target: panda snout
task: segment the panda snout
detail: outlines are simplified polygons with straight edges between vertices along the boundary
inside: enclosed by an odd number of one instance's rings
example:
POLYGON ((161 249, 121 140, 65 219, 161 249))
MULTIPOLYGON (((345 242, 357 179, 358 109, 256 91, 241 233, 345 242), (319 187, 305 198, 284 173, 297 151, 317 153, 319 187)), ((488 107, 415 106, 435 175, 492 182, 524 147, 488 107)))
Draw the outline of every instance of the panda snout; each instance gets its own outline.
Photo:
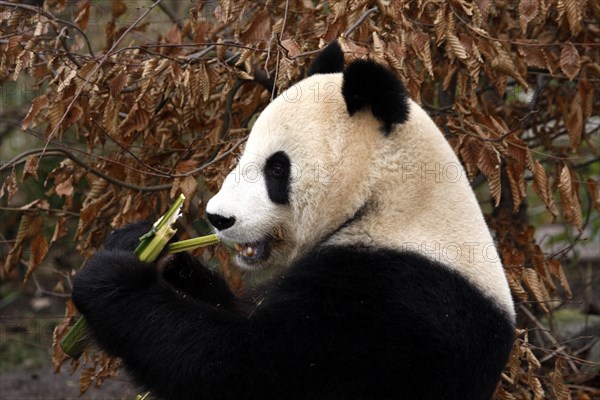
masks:
POLYGON ((210 222, 216 229, 220 230, 224 230, 233 226, 236 220, 235 217, 226 217, 218 214, 206 213, 207 217, 210 222))

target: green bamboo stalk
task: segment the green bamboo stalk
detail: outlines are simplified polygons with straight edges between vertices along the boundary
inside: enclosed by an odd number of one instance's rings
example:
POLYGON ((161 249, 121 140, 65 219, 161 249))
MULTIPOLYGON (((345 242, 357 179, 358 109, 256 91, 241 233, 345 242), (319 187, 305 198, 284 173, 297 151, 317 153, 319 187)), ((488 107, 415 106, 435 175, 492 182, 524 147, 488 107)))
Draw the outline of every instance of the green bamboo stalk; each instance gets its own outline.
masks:
MULTIPOLYGON (((171 227, 181 214, 181 208, 185 199, 185 195, 181 194, 162 217, 154 223, 152 229, 140 238, 140 243, 134 252, 142 262, 152 262, 156 260, 170 239, 177 231, 171 227)), ((81 316, 62 339, 60 344, 63 351, 71 357, 76 359, 80 357, 87 344, 87 339, 85 335, 87 328, 87 322, 81 316)))
POLYGON ((209 235, 203 236, 176 242, 169 244, 168 249, 168 253, 175 253, 192 250, 197 248, 215 244, 219 243, 219 237, 215 234, 211 234, 209 235))

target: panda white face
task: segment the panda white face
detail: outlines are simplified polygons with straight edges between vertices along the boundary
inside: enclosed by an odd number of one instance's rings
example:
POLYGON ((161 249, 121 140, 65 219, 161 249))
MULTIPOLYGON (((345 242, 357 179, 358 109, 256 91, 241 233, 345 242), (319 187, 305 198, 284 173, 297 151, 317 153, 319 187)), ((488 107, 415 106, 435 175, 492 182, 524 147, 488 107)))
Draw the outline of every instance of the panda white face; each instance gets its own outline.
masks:
POLYGON ((314 75, 289 88, 267 107, 257 120, 251 132, 244 152, 237 166, 226 178, 220 191, 207 204, 207 214, 222 241, 233 245, 238 252, 237 263, 245 269, 261 269, 288 265, 334 231, 357 212, 368 196, 369 168, 365 168, 378 140, 383 140, 380 131, 381 125, 368 110, 349 116, 342 92, 342 73, 314 75))

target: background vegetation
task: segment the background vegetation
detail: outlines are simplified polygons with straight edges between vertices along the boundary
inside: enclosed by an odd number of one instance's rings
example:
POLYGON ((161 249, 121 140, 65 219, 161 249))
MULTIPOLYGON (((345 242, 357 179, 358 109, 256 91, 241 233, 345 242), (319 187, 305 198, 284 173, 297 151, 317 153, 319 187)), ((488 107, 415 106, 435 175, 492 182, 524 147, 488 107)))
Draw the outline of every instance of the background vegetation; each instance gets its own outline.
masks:
MULTIPOLYGON (((589 0, 520 0, 318 1, 300 0, 255 2, 239 1, 48 0, 23 2, 0 1, 1 163, 0 191, 2 308, 19 292, 33 287, 38 297, 69 298, 71 278, 111 230, 132 221, 160 216, 178 193, 186 194, 185 215, 179 227, 186 237, 208 233, 203 211, 206 199, 215 192, 240 153, 253 120, 277 93, 304 77, 309 63, 326 43, 338 38, 348 59, 370 57, 395 69, 413 97, 433 116, 465 165, 495 235, 519 313, 518 337, 495 399, 589 399, 600 395, 598 326, 598 266, 600 183, 600 2, 589 0)), ((80 361, 69 361, 80 370, 81 392, 115 374, 120 363, 91 348, 80 361)), ((222 271, 236 290, 242 290, 247 277, 228 264, 227 249, 217 248, 198 255, 222 264, 222 271)), ((69 360, 56 345, 71 322, 76 310, 67 299, 66 316, 54 332, 53 360, 56 369, 69 360)))

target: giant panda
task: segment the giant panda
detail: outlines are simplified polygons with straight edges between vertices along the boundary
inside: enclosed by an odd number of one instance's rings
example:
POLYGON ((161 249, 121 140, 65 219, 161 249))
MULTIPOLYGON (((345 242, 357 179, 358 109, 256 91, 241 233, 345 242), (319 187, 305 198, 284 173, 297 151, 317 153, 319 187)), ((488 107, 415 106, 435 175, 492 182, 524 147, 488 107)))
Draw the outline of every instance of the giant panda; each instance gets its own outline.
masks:
POLYGON ((270 271, 270 279, 237 297, 219 275, 205 268, 188 254, 166 256, 154 265, 140 262, 132 252, 138 239, 150 226, 140 222, 114 232, 80 272, 74 282, 73 301, 86 318, 95 341, 110 354, 120 357, 134 378, 157 397, 167 399, 335 399, 480 400, 491 399, 512 346, 515 316, 509 288, 490 234, 465 173, 453 151, 430 117, 406 95, 403 85, 391 70, 371 60, 356 60, 345 67, 343 52, 335 41, 324 50, 309 69, 309 76, 277 97, 255 121, 239 163, 207 205, 207 216, 222 241, 237 249, 236 261, 243 270, 270 271))

